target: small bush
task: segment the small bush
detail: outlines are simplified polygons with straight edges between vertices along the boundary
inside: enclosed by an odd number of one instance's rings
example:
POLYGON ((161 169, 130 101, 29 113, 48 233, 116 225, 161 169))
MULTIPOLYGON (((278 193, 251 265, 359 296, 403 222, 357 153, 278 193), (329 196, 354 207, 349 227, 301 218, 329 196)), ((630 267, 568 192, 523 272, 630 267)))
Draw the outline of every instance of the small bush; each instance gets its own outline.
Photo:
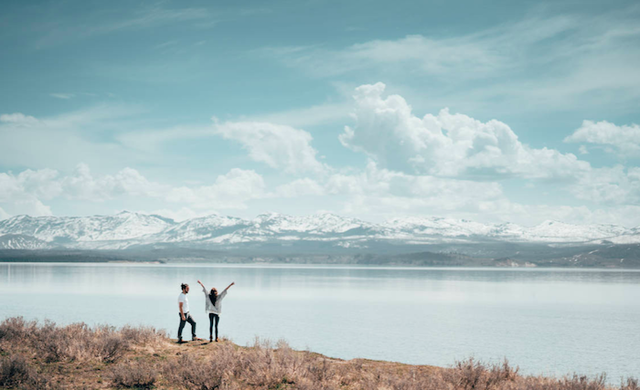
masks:
POLYGON ((130 343, 138 345, 143 345, 156 343, 160 341, 166 341, 169 337, 164 330, 158 330, 152 327, 141 326, 139 327, 133 327, 126 324, 120 331, 125 340, 130 343))
POLYGON ((35 369, 28 364, 23 356, 17 355, 8 357, 0 358, 0 387, 28 389, 33 389, 44 388, 46 385, 46 381, 38 375, 35 369))
POLYGON ((566 377, 562 379, 559 383, 560 389, 565 390, 601 390, 606 389, 606 375, 604 374, 597 376, 592 379, 586 376, 574 375, 571 377, 566 377))
POLYGON ((189 389, 206 390, 211 390, 225 388, 224 374, 226 370, 225 364, 217 359, 212 359, 208 361, 197 361, 189 355, 185 355, 177 360, 166 363, 163 372, 165 377, 171 382, 177 385, 182 385, 189 389))
POLYGON ((134 363, 129 362, 122 364, 120 364, 113 369, 113 376, 112 381, 114 386, 122 388, 132 388, 147 389, 152 388, 156 381, 157 381, 158 373, 152 365, 147 363, 134 363))
POLYGON ((19 342, 23 341, 36 329, 37 325, 36 321, 29 322, 25 321, 23 317, 12 317, 6 319, 0 323, 0 341, 19 342))
POLYGON ((625 383, 624 383, 620 386, 621 390, 640 390, 640 385, 638 379, 634 378, 627 378, 625 383))
POLYGON ((117 361, 133 345, 142 345, 166 339, 166 334, 151 327, 145 327, 135 328, 127 326, 119 330, 110 326, 99 326, 91 328, 84 323, 76 323, 65 326, 57 326, 55 322, 46 320, 42 326, 35 321, 27 322, 21 317, 7 319, 0 323, 0 341, 30 347, 49 362, 68 361, 80 361, 95 360, 109 363, 117 361))

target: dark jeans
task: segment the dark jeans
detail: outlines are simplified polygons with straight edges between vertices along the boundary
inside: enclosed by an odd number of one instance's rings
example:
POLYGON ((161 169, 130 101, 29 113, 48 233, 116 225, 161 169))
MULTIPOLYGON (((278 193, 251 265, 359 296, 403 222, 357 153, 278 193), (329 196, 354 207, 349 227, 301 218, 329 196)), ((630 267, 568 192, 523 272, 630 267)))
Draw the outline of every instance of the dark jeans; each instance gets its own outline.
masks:
POLYGON ((179 312, 180 322, 180 323, 178 331, 178 339, 182 341, 182 332, 186 322, 189 322, 191 326, 192 336, 193 339, 197 338, 196 337, 196 323, 193 319, 188 312, 186 313, 185 314, 185 320, 182 320, 182 317, 179 312))
POLYGON ((214 322, 215 320, 215 334, 216 340, 218 337, 218 324, 220 319, 219 315, 213 313, 209 313, 210 325, 210 338, 212 338, 214 322))

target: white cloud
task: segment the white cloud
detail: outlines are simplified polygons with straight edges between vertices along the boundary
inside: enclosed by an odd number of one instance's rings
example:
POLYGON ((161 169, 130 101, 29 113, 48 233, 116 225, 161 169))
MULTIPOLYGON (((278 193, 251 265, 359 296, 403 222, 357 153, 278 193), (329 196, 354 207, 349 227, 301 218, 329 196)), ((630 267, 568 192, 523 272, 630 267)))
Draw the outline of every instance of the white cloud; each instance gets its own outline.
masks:
POLYGON ((0 115, 0 165, 12 166, 47 167, 66 170, 71 169, 80 161, 84 161, 92 165, 112 168, 140 161, 141 155, 133 155, 123 147, 103 135, 116 133, 127 127, 124 123, 131 114, 139 112, 135 107, 101 105, 52 117, 36 118, 20 113, 6 114, 0 115), (109 160, 103 157, 110 156, 109 160))
POLYGON ((299 179, 294 181, 277 187, 275 192, 275 196, 289 198, 304 196, 319 196, 325 194, 325 189, 317 181, 307 178, 299 179))
POLYGON ((578 160, 574 154, 564 154, 552 149, 535 149, 521 143, 515 133, 505 123, 495 120, 484 123, 462 114, 451 114, 448 109, 441 110, 437 116, 427 114, 422 119, 413 115, 411 107, 399 94, 381 98, 386 86, 382 83, 357 87, 355 95, 356 107, 354 115, 357 124, 352 128, 348 126, 339 138, 343 145, 357 151, 366 153, 383 167, 410 173, 423 173, 440 176, 493 178, 513 176, 527 178, 568 178, 590 169, 589 163, 578 160))
POLYGON ((612 123, 605 121, 597 122, 586 120, 582 122, 582 126, 569 136, 565 138, 564 142, 579 143, 585 143, 614 147, 620 152, 627 155, 640 154, 640 126, 636 124, 618 126, 612 123))
POLYGON ((421 175, 412 175, 379 168, 375 162, 369 161, 365 170, 360 172, 335 173, 328 178, 325 187, 328 194, 339 197, 342 205, 342 212, 366 218, 384 219, 398 216, 415 214, 424 215, 455 215, 463 216, 476 215, 483 203, 507 201, 498 183, 464 180, 421 175))
POLYGON ((316 173, 323 173, 327 168, 316 159, 317 151, 311 146, 312 136, 308 132, 284 125, 280 125, 264 122, 228 122, 214 125, 215 132, 224 138, 240 142, 254 161, 262 162, 273 168, 282 169, 285 173, 298 174, 307 172, 316 173))
POLYGON ((21 113, 15 113, 11 114, 4 114, 0 115, 0 122, 8 123, 15 125, 30 125, 38 123, 37 119, 31 116, 25 115, 21 113))
POLYGON ((228 209, 244 209, 247 207, 246 202, 253 199, 259 199, 265 195, 265 184, 262 176, 251 170, 244 170, 236 168, 230 170, 227 174, 218 176, 214 184, 207 186, 203 186, 192 188, 184 186, 171 189, 166 196, 166 200, 170 202, 188 204, 197 209, 211 210, 228 209))
POLYGON ((0 206, 2 209, 0 213, 0 219, 5 218, 11 215, 22 214, 27 214, 35 216, 52 215, 51 208, 43 204, 34 193, 29 193, 28 188, 37 193, 40 189, 33 177, 29 177, 33 171, 29 171, 26 175, 15 175, 4 173, 0 173, 0 206))
POLYGON ((254 118, 252 116, 251 120, 257 122, 268 122, 295 127, 314 126, 322 124, 334 123, 340 120, 348 119, 351 109, 350 104, 346 102, 338 103, 327 103, 304 108, 288 110, 280 112, 263 115, 259 115, 254 118))
POLYGON ((6 212, 0 207, 0 220, 6 219, 10 217, 12 216, 10 214, 6 212))
POLYGON ((640 202, 640 168, 635 167, 627 168, 621 165, 611 167, 595 168, 580 175, 576 183, 572 184, 570 188, 571 193, 578 199, 585 200, 596 203, 603 204, 627 204, 632 205, 640 202))
POLYGON ((75 94, 69 93, 50 93, 50 96, 55 98, 60 99, 67 100, 72 98, 76 95, 75 94))
MULTIPOLYGON (((546 220, 555 220, 579 224, 610 223, 633 227, 637 226, 640 215, 640 207, 633 203, 621 204, 603 199, 601 203, 590 207, 578 204, 525 204, 509 199, 497 182, 483 182, 428 176, 414 176, 379 168, 371 161, 364 172, 332 175, 326 185, 327 191, 335 196, 339 196, 341 208, 338 212, 369 220, 381 221, 392 218, 415 216, 441 216, 466 219, 486 223, 511 222, 525 226, 534 226, 546 220)), ((640 169, 629 174, 640 179, 640 169)), ((571 190, 579 191, 580 187, 576 184, 571 190)), ((629 193, 621 194, 629 201, 629 193)), ((636 191, 635 195, 636 199, 640 193, 636 191)))
POLYGON ((121 170, 114 175, 105 175, 99 178, 95 178, 91 173, 88 164, 79 164, 76 168, 74 174, 63 178, 60 182, 64 196, 71 199, 77 199, 95 201, 102 201, 124 195, 152 197, 161 197, 164 192, 168 190, 168 186, 155 183, 149 181, 136 170, 128 167, 121 170))
POLYGON ((216 210, 233 209, 246 209, 248 201, 267 197, 266 186, 262 177, 252 170, 232 169, 226 174, 218 176, 212 185, 189 186, 175 187, 167 184, 150 181, 135 169, 125 168, 112 175, 93 176, 87 164, 78 164, 73 174, 63 175, 53 169, 26 170, 17 175, 10 173, 0 173, 0 206, 7 215, 25 214, 34 215, 51 215, 50 207, 43 204, 41 200, 63 199, 76 202, 103 202, 120 198, 138 198, 154 200, 158 202, 181 203, 182 207, 176 211, 169 209, 163 209, 161 214, 181 219, 208 214, 216 210))
POLYGON ((509 112, 526 110, 537 112, 542 108, 550 110, 582 109, 586 106, 596 107, 616 101, 618 110, 633 111, 640 96, 640 76, 636 65, 640 59, 640 47, 629 43, 640 38, 640 29, 637 25, 638 8, 630 6, 595 15, 579 14, 563 14, 556 12, 531 14, 525 19, 463 34, 439 31, 431 35, 410 35, 399 39, 375 40, 329 49, 324 46, 290 47, 267 47, 260 52, 279 60, 287 66, 300 69, 316 77, 330 77, 344 75, 364 81, 363 77, 383 78, 397 85, 403 84, 415 89, 417 95, 425 91, 450 105, 476 106, 509 112))
POLYGON ((519 68, 530 62, 546 62, 566 54, 555 50, 545 53, 545 56, 529 58, 529 51, 539 45, 549 44, 549 38, 557 38, 563 35, 565 39, 558 39, 559 45, 564 43, 567 35, 572 37, 585 33, 589 36, 598 34, 592 31, 585 31, 582 27, 583 20, 575 17, 558 15, 550 17, 535 16, 515 23, 508 23, 464 35, 448 36, 440 34, 436 36, 408 35, 402 38, 391 40, 374 40, 355 44, 339 49, 326 49, 321 46, 293 47, 271 47, 263 49, 263 52, 281 59, 287 66, 303 68, 317 76, 329 76, 366 70, 388 71, 390 69, 437 76, 445 78, 444 82, 455 82, 461 80, 483 78, 519 68), (452 79, 448 77, 453 75, 458 79, 452 79))

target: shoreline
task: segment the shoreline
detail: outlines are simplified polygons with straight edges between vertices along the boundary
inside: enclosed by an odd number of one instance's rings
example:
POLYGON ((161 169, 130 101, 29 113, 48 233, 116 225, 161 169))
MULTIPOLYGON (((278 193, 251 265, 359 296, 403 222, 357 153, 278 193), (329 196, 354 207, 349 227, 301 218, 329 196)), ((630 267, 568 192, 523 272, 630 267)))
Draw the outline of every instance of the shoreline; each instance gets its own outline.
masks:
POLYGON ((212 343, 207 340, 189 341, 180 345, 163 331, 148 327, 112 327, 107 325, 90 327, 82 323, 60 326, 47 322, 26 321, 21 317, 10 317, 0 322, 0 388, 41 389, 114 389, 119 388, 174 389, 345 389, 401 388, 408 390, 464 389, 509 390, 515 389, 576 390, 638 390, 638 380, 629 377, 617 386, 607 383, 606 375, 588 376, 574 374, 561 377, 547 377, 540 375, 522 375, 506 361, 498 364, 488 364, 471 358, 458 362, 453 362, 451 367, 420 365, 357 358, 349 360, 329 357, 315 352, 294 350, 284 341, 273 342, 256 339, 253 345, 239 346, 226 339, 212 343))
POLYGON ((343 263, 339 264, 333 263, 257 262, 221 262, 199 261, 166 261, 162 260, 150 261, 122 260, 98 260, 94 261, 78 260, 60 261, 59 259, 53 260, 8 260, 0 258, 0 265, 7 264, 36 265, 40 264, 63 265, 148 265, 171 266, 207 266, 229 268, 314 268, 347 269, 408 269, 419 270, 423 269, 446 270, 484 270, 540 271, 556 270, 561 271, 594 271, 617 272, 640 272, 640 267, 614 267, 570 266, 566 265, 550 266, 549 265, 532 267, 518 266, 486 265, 422 265, 400 264, 353 264, 343 263))

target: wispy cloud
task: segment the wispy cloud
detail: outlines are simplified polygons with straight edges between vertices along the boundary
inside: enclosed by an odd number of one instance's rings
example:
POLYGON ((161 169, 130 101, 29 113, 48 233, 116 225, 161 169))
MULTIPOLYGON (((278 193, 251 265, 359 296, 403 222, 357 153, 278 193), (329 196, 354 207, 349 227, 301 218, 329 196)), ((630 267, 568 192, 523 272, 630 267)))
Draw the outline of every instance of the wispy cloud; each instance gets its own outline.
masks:
POLYGON ((621 104, 640 98, 640 76, 636 64, 640 63, 640 28, 637 23, 640 7, 631 7, 623 10, 597 15, 560 14, 552 15, 539 13, 517 22, 512 22, 469 34, 444 36, 409 35, 399 39, 376 39, 335 49, 327 45, 266 47, 260 50, 260 54, 277 60, 286 66, 300 70, 316 78, 362 79, 366 76, 387 80, 397 85, 411 85, 415 88, 429 88, 429 95, 455 102, 473 102, 480 105, 504 102, 518 110, 536 110, 542 108, 561 110, 570 107, 610 103, 612 96, 621 104))
POLYGON ((58 99, 62 99, 67 100, 72 98, 76 95, 75 94, 69 93, 50 93, 50 96, 58 99))
POLYGON ((46 34, 37 41, 36 47, 43 48, 89 38, 95 36, 124 31, 133 31, 159 27, 172 24, 187 23, 189 27, 206 28, 212 27, 215 23, 210 23, 216 20, 209 9, 188 7, 184 8, 167 8, 160 3, 152 6, 145 6, 138 8, 125 8, 124 12, 111 9, 100 9, 84 17, 82 23, 60 22, 53 23, 46 26, 46 34))
MULTIPOLYGON (((39 118, 21 113, 4 114, 0 115, 0 165, 13 166, 47 166, 51 167, 74 166, 80 161, 105 164, 120 164, 134 156, 126 157, 126 150, 114 141, 112 133, 127 128, 126 122, 131 116, 142 112, 141 107, 103 104, 59 115, 39 118), (107 155, 120 162, 108 162, 103 157, 107 155)), ((134 161, 140 157, 135 155, 134 161)))

